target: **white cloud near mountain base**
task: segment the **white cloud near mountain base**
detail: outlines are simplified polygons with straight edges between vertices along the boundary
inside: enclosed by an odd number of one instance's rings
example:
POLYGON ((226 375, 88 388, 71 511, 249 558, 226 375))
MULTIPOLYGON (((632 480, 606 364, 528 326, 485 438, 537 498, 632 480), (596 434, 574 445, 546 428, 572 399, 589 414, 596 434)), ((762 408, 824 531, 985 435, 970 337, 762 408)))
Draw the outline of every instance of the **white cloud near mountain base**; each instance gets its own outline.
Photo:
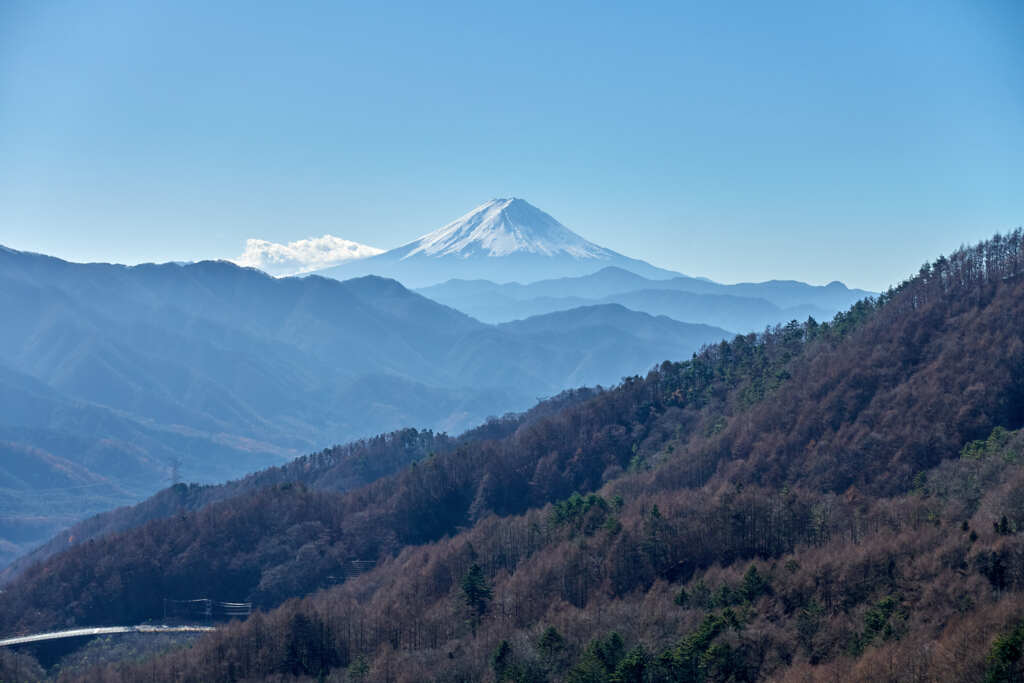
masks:
POLYGON ((284 244, 253 238, 247 239, 244 252, 232 261, 238 265, 258 268, 277 277, 307 273, 340 264, 348 261, 365 258, 381 253, 384 250, 330 235, 294 241, 284 244))

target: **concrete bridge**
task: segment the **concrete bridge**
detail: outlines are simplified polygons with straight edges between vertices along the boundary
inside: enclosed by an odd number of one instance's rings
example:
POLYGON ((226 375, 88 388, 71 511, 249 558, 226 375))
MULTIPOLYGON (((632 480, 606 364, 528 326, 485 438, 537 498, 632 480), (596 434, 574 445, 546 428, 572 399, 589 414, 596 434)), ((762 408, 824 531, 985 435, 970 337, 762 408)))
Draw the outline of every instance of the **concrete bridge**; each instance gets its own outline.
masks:
POLYGON ((113 634, 134 633, 188 633, 213 631, 216 627, 208 626, 189 625, 179 626, 157 625, 137 625, 135 626, 117 626, 82 628, 17 636, 4 639, 0 639, 0 647, 67 638, 113 634))

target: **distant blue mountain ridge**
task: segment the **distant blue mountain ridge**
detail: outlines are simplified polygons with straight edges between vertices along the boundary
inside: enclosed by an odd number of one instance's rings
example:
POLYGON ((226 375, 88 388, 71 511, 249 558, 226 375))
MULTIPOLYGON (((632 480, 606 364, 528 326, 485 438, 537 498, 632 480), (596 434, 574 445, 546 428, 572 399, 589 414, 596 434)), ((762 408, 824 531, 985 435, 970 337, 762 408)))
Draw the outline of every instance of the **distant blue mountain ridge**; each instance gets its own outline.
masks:
POLYGON ((774 281, 725 285, 698 278, 679 276, 667 279, 653 280, 621 268, 609 266, 589 275, 545 280, 526 284, 512 283, 500 284, 486 280, 453 280, 417 290, 421 294, 486 322, 499 323, 589 305, 613 303, 653 315, 665 315, 677 320, 714 325, 739 333, 762 330, 767 326, 795 319, 805 320, 809 317, 825 320, 857 301, 874 294, 864 290, 850 289, 838 281, 822 287, 794 281, 774 281))
POLYGON ((0 497, 0 562, 11 559, 74 519, 138 499, 168 484, 173 469, 189 481, 221 481, 339 442, 408 426, 459 432, 492 416, 530 407, 540 398, 580 384, 612 384, 668 358, 681 358, 730 334, 724 329, 663 319, 615 306, 597 306, 583 318, 569 314, 552 316, 540 327, 491 326, 407 289, 395 281, 371 275, 343 282, 318 276, 275 279, 260 271, 222 262, 128 266, 71 263, 47 256, 0 249, 0 310, 6 329, 0 340, 0 497))

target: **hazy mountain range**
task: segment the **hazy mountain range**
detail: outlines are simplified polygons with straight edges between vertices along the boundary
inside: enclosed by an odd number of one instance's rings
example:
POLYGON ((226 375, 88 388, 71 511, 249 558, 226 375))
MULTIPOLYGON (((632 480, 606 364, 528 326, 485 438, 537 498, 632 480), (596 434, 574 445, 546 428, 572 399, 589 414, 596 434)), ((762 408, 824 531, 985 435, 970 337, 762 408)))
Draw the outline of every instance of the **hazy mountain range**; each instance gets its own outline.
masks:
POLYGON ((778 281, 724 285, 697 278, 681 276, 669 279, 652 280, 617 267, 607 267, 590 275, 540 281, 524 285, 517 283, 498 284, 487 280, 452 280, 416 291, 486 322, 498 323, 588 305, 613 303, 655 315, 665 315, 681 321, 698 321, 743 333, 763 329, 769 325, 794 319, 805 320, 810 316, 820 320, 830 319, 836 312, 871 294, 863 290, 850 289, 837 281, 821 287, 793 281, 778 281))
POLYGON ((492 415, 529 407, 539 398, 579 384, 614 383, 670 357, 682 357, 729 334, 723 329, 653 317, 616 306, 602 306, 501 327, 485 324, 380 277, 364 277, 343 282, 319 277, 278 279, 224 262, 128 266, 70 263, 46 256, 3 249, 0 253, 0 311, 7 331, 0 339, 0 485, 2 559, 18 553, 74 518, 134 500, 166 483, 175 460, 187 480, 219 481, 328 445, 406 425, 458 431, 492 415))
POLYGON ((826 318, 869 293, 834 283, 820 288, 788 280, 727 286, 657 268, 587 241, 520 198, 487 201, 459 219, 404 246, 385 252, 330 236, 282 245, 250 240, 247 257, 277 273, 350 259, 315 276, 281 278, 223 261, 156 265, 75 264, 42 255, 0 248, 0 311, 6 330, 0 344, 0 564, 84 515, 137 500, 178 476, 191 481, 221 481, 333 444, 406 426, 458 432, 488 417, 526 408, 569 387, 615 383, 669 359, 687 358, 705 344, 793 319, 826 318), (383 274, 410 284, 438 283, 415 292, 383 274))
POLYGON ((848 288, 838 281, 821 287, 789 280, 723 285, 704 278, 688 277, 623 255, 587 240, 520 197, 489 200, 452 222, 409 243, 386 251, 330 236, 282 244, 250 239, 245 254, 234 261, 242 265, 258 265, 272 274, 315 272, 321 276, 345 279, 370 274, 393 278, 433 299, 485 322, 496 323, 599 304, 617 304, 654 315, 665 315, 681 321, 710 324, 735 332, 748 332, 793 319, 826 319, 872 292, 848 288), (321 267, 334 259, 340 265, 321 267))

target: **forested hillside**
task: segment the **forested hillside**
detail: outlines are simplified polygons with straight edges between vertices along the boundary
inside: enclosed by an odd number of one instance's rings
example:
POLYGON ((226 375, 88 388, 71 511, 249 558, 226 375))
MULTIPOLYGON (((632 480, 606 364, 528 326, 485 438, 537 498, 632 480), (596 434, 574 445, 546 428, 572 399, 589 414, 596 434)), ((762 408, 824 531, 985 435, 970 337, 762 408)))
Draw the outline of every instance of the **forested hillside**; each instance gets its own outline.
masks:
POLYGON ((334 447, 296 459, 287 464, 253 473, 241 479, 217 485, 177 484, 136 505, 105 512, 73 525, 36 550, 17 560, 0 573, 0 584, 8 582, 30 566, 73 546, 114 533, 138 527, 150 521, 166 518, 187 510, 196 510, 209 504, 282 483, 300 483, 308 487, 337 493, 349 490, 395 472, 417 460, 453 449, 460 444, 506 436, 522 425, 541 419, 570 405, 586 400, 596 394, 596 389, 567 390, 523 413, 510 413, 500 418, 494 418, 456 438, 427 430, 405 429, 334 447))
POLYGON ((723 342, 548 415, 423 458, 394 474, 341 494, 283 482, 77 546, 27 571, 6 588, 0 631, 147 618, 161 597, 255 600, 265 611, 201 639, 188 651, 94 669, 81 680, 243 680, 260 678, 407 681, 983 680, 1019 680, 1024 630, 1024 470, 1024 236, 1020 230, 927 264, 914 278, 825 322, 810 320, 723 342), (376 562, 376 569, 328 587, 354 561, 376 562))

